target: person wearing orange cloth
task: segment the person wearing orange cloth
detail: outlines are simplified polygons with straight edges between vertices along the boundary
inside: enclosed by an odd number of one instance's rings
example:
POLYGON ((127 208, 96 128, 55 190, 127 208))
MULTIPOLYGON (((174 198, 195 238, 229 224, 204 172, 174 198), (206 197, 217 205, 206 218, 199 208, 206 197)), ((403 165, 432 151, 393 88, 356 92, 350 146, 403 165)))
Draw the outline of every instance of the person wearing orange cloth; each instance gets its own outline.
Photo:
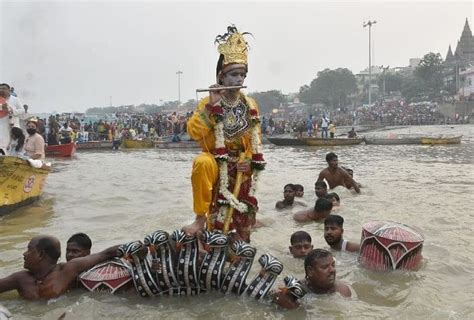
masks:
POLYGON ((217 84, 212 85, 209 91, 210 95, 200 101, 192 117, 188 120, 187 131, 191 138, 199 142, 203 152, 194 159, 192 171, 193 207, 196 217, 193 223, 182 228, 189 236, 198 233, 205 228, 209 230, 218 229, 225 233, 235 231, 238 238, 250 243, 250 229, 255 225, 258 206, 255 196, 256 186, 259 174, 265 165, 261 149, 261 134, 258 105, 255 101, 241 92, 248 70, 247 55, 248 45, 244 37, 245 33, 240 33, 235 26, 229 26, 226 34, 217 36, 218 50, 220 54, 216 70, 217 84))

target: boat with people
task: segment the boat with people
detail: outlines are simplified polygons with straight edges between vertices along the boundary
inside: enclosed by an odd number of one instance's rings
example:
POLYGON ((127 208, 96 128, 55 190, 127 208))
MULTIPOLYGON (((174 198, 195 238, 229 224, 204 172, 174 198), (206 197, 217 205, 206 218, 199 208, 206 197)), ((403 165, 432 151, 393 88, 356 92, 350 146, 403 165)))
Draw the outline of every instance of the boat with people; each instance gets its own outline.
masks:
POLYGON ((152 140, 150 139, 136 140, 130 139, 123 139, 122 146, 125 148, 134 149, 153 148, 154 146, 154 144, 152 140))
POLYGON ((74 156, 77 146, 76 148, 76 143, 72 142, 70 143, 55 145, 49 145, 45 146, 45 152, 46 156, 51 157, 70 157, 74 156))
POLYGON ((34 167, 39 160, 34 160, 24 159, 20 157, 12 156, 0 156, 0 193, 2 196, 0 199, 0 216, 10 212, 22 206, 30 204, 36 200, 41 196, 47 176, 50 170, 43 167, 38 168, 34 167))
POLYGON ((462 135, 460 136, 448 137, 444 136, 438 137, 422 137, 421 140, 421 144, 426 145, 436 145, 455 144, 459 144, 461 143, 462 135))

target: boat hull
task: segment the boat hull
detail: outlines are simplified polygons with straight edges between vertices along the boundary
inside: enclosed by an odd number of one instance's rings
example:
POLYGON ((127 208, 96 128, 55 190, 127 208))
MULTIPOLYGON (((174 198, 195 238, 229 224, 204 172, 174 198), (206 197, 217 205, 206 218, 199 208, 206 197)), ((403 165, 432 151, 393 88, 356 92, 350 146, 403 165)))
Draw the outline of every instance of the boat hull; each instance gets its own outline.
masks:
POLYGON ((77 150, 85 150, 104 149, 112 149, 113 145, 114 144, 110 141, 87 141, 89 142, 77 143, 77 150))
POLYGON ((365 143, 369 145, 408 145, 421 144, 421 138, 392 138, 394 139, 386 138, 365 138, 365 143))
POLYGON ((154 146, 153 141, 151 140, 140 140, 124 139, 123 142, 123 147, 126 148, 136 149, 149 148, 153 148, 154 146))
POLYGON ((273 144, 277 145, 278 146, 303 146, 307 145, 305 141, 305 138, 290 138, 272 137, 267 137, 266 139, 273 144))
POLYGON ((199 144, 197 142, 193 141, 170 142, 164 141, 158 141, 156 142, 155 143, 155 148, 164 149, 199 149, 201 148, 199 144))
POLYGON ((29 165, 27 161, 17 157, 9 156, 0 156, 0 193, 2 196, 0 199, 0 215, 8 213, 18 208, 29 204, 35 201, 41 196, 46 178, 50 170, 34 168, 29 165))
POLYGON ((462 136, 459 136, 455 137, 451 137, 441 138, 425 137, 421 138, 421 144, 430 145, 452 144, 460 144, 462 136))
POLYGON ((326 139, 320 138, 306 138, 305 141, 307 145, 312 146, 331 146, 352 145, 356 145, 361 144, 364 140, 364 138, 330 138, 326 139))
POLYGON ((53 145, 49 145, 45 147, 45 150, 46 156, 51 157, 71 157, 75 154, 76 150, 76 144, 74 143, 67 143, 69 144, 53 145))

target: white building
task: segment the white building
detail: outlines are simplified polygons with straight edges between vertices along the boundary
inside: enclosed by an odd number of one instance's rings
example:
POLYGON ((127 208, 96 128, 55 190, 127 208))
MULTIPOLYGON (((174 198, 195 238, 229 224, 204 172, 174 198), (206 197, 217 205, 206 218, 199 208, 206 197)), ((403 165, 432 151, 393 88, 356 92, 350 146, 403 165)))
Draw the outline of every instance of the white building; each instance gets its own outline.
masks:
POLYGON ((474 95, 474 67, 470 67, 463 71, 460 71, 459 76, 460 74, 461 80, 461 85, 458 93, 460 100, 468 100, 471 95, 474 95))

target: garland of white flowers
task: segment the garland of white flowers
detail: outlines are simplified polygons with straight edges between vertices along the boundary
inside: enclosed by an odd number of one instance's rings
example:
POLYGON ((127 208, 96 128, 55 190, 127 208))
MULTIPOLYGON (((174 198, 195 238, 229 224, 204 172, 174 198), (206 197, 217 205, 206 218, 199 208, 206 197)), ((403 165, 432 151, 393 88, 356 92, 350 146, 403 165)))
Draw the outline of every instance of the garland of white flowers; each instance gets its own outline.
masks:
MULTIPOLYGON (((222 150, 226 150, 225 143, 223 118, 221 113, 221 117, 215 117, 217 123, 214 128, 216 140, 215 145, 217 151, 215 157, 218 163, 219 169, 219 193, 228 201, 219 201, 220 204, 228 204, 236 210, 242 213, 246 213, 249 212, 249 205, 239 201, 228 189, 229 185, 228 170, 228 156, 227 152, 222 152, 222 150)), ((251 112, 252 128, 251 137, 252 155, 261 154, 261 144, 258 126, 259 121, 257 113, 253 111, 253 115, 251 112)), ((256 192, 260 171, 262 171, 265 165, 263 158, 257 160, 252 159, 253 168, 252 169, 252 174, 253 178, 249 192, 249 196, 254 196, 256 192)))

